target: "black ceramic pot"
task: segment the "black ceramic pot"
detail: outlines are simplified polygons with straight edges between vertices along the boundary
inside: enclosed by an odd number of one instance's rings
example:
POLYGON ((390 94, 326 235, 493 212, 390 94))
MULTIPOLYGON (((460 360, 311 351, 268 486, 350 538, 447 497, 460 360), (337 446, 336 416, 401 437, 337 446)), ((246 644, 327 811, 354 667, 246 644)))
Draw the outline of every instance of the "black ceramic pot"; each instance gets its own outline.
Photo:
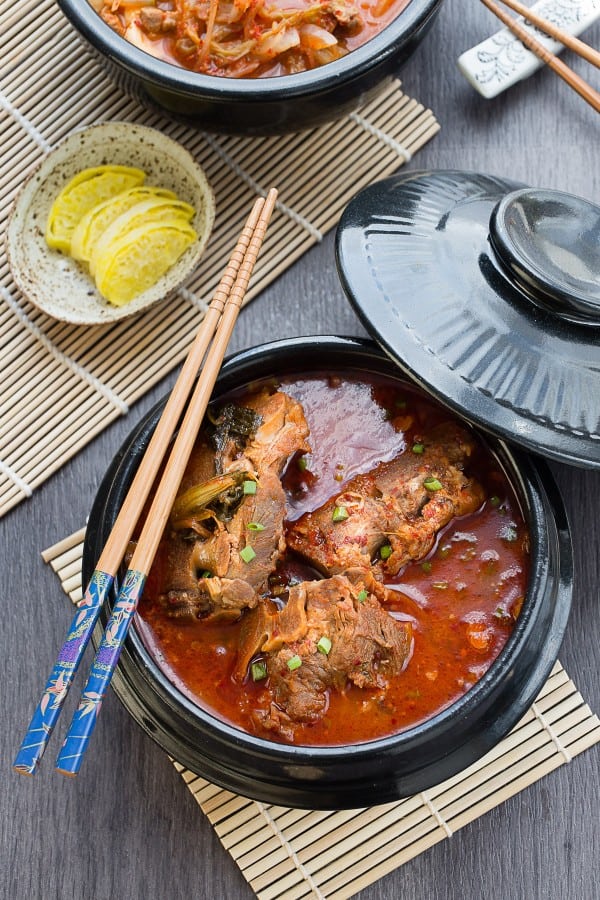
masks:
MULTIPOLYGON (((572 587, 572 556, 568 525, 563 507, 546 464, 512 451, 502 441, 487 440, 504 468, 519 497, 531 537, 531 576, 526 598, 512 636, 485 676, 455 704, 426 722, 397 735, 363 744, 333 748, 287 746, 254 737, 226 724, 194 705, 160 672, 134 627, 129 635, 112 685, 133 718, 170 754, 190 770, 230 790, 266 802, 305 808, 350 808, 387 802, 427 789, 470 765, 498 742, 520 719, 537 695, 556 660, 568 616, 572 587)), ((398 369, 372 342, 334 337, 311 337, 277 342, 239 353, 227 361, 218 380, 217 394, 265 377, 319 370, 350 369, 398 376, 398 369)), ((161 403, 144 418, 115 457, 100 488, 89 519, 83 558, 83 577, 87 584, 162 409, 161 403)), ((103 609, 104 624, 109 610, 103 609)))
POLYGON ((313 70, 288 76, 258 79, 222 78, 195 73, 159 60, 132 45, 113 31, 100 17, 86 0, 58 0, 58 4, 71 23, 95 50, 126 89, 134 89, 141 100, 140 91, 161 107, 181 118, 211 131, 252 135, 302 130, 345 115, 365 103, 385 79, 396 73, 400 65, 408 59, 422 39, 439 9, 443 0, 412 0, 407 8, 381 33, 366 44, 334 62, 313 70))

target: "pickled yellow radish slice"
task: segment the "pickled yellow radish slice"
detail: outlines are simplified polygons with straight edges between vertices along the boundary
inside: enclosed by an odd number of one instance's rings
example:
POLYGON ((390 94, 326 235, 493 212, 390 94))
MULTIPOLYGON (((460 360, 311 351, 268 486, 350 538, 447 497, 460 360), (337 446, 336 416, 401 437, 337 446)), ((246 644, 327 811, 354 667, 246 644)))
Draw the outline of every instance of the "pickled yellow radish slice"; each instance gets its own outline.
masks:
POLYGON ((111 254, 98 261, 96 271, 96 284, 99 291, 114 306, 122 306, 155 284, 198 237, 190 224, 181 219, 169 222, 165 221, 145 224, 130 231, 112 244, 111 254))
POLYGON ((101 235, 110 224, 123 213, 140 202, 150 199, 177 200, 177 196, 174 192, 163 188, 148 186, 141 186, 128 189, 94 206, 83 215, 76 226, 71 237, 70 254, 77 260, 87 262, 90 258, 94 248, 101 235))
POLYGON ((50 247, 68 253, 70 252, 72 234, 79 221, 90 209, 107 199, 128 189, 143 184, 146 174, 140 169, 123 166, 105 165, 83 170, 71 179, 58 195, 49 212, 46 228, 46 241, 50 247))
POLYGON ((131 231, 147 223, 168 222, 175 219, 190 222, 194 215, 194 208, 183 201, 157 198, 153 198, 136 204, 121 214, 102 232, 93 248, 88 261, 91 274, 94 275, 99 261, 112 254, 112 246, 131 231))

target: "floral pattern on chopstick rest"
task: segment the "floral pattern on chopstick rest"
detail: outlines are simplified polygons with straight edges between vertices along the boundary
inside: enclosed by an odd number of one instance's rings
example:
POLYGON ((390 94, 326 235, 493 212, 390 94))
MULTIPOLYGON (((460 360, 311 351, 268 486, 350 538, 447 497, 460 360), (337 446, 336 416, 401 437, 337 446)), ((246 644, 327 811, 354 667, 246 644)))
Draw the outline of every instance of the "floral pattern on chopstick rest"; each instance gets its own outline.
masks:
MULTIPOLYGON (((519 39, 507 28, 503 28, 491 37, 462 54, 457 61, 459 69, 472 86, 484 97, 493 98, 519 81, 528 77, 545 64, 523 45, 519 39)), ((541 0, 531 6, 532 10, 565 32, 577 36, 600 17, 600 0, 541 0)), ((563 45, 520 17, 516 19, 552 53, 557 54, 564 49, 563 45)))

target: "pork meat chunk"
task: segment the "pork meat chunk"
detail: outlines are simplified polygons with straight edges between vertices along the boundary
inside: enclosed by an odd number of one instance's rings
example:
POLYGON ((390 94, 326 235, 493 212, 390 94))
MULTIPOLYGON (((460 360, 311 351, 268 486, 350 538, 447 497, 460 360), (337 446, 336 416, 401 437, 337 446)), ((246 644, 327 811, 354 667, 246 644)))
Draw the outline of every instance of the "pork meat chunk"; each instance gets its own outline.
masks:
POLYGON ((484 495, 481 486, 473 479, 465 476, 462 468, 474 450, 474 443, 469 433, 458 425, 448 424, 433 429, 421 455, 407 452, 350 481, 341 492, 315 511, 304 515, 293 524, 287 536, 287 545, 327 575, 341 573, 354 566, 370 568, 379 578, 396 574, 407 562, 424 557, 433 546, 437 532, 453 518, 475 511, 483 503, 484 495))
POLYGON ((355 570, 345 575, 337 575, 325 580, 299 583, 290 589, 287 607, 277 612, 270 601, 261 601, 259 608, 246 615, 245 638, 240 644, 240 654, 243 666, 258 652, 265 655, 273 700, 268 710, 256 714, 258 724, 291 742, 297 724, 317 722, 327 711, 329 691, 343 691, 349 683, 362 688, 385 690, 390 679, 403 671, 412 653, 412 628, 410 623, 397 621, 383 607, 387 591, 368 571, 355 570))
POLYGON ((286 499, 280 478, 286 463, 295 452, 307 450, 308 427, 300 404, 282 392, 261 391, 249 400, 248 405, 257 415, 259 426, 242 449, 236 441, 226 441, 214 465, 222 473, 246 471, 256 480, 256 493, 244 494, 232 517, 221 520, 215 516, 209 528, 203 521, 196 529, 171 533, 166 578, 167 587, 161 599, 169 614, 175 616, 214 617, 236 619, 244 608, 255 606, 259 596, 266 591, 269 577, 285 549, 284 530, 286 499))

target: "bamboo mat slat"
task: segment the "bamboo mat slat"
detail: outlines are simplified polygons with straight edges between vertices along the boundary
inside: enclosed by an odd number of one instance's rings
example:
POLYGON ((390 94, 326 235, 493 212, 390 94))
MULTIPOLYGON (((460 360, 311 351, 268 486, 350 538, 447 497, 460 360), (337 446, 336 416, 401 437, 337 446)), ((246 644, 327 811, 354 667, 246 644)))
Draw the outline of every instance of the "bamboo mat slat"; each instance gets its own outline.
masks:
MULTIPOLYGON (((306 898, 345 900, 497 806, 600 741, 600 719, 591 711, 561 665, 557 663, 532 707, 504 740, 471 767, 429 790, 397 802, 366 809, 335 811, 297 810, 259 803, 220 789, 171 760, 225 847, 260 900, 302 900, 306 898)), ((81 561, 85 528, 43 552, 42 556, 59 577, 62 587, 75 604, 82 598, 81 561)))
POLYGON ((352 195, 372 181, 388 175, 407 161, 440 129, 433 113, 402 93, 398 82, 391 83, 367 107, 339 122, 298 135, 248 139, 211 135, 189 128, 143 106, 107 79, 99 62, 89 55, 53 0, 21 0, 17 12, 13 0, 0 0, 2 47, 0 70, 0 126, 2 130, 2 166, 0 172, 0 224, 4 229, 15 194, 30 170, 56 142, 75 128, 106 120, 125 120, 158 128, 185 145, 205 170, 216 194, 217 220, 209 248, 195 274, 169 303, 155 307, 131 323, 85 328, 57 323, 26 302, 12 281, 3 249, 0 258, 0 377, 3 387, 0 403, 0 516, 19 503, 140 397, 183 359, 254 197, 275 183, 281 198, 246 297, 250 301, 332 228, 352 195))

